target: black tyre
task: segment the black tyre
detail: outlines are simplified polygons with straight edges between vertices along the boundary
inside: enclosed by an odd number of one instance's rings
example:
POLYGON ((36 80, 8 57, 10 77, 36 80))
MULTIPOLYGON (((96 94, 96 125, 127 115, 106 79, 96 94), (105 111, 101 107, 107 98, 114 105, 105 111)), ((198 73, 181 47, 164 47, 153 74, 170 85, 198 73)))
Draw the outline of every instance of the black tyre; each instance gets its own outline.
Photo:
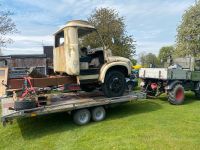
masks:
POLYGON ((85 91, 86 92, 91 92, 95 90, 97 88, 94 86, 85 84, 81 84, 80 86, 81 90, 85 91))
POLYGON ((96 107, 92 109, 92 120, 97 122, 100 121, 101 121, 105 119, 106 113, 104 107, 96 107))
POLYGON ((87 109, 82 109, 75 111, 75 113, 73 115, 73 119, 76 124, 81 125, 85 125, 86 124, 90 121, 91 117, 90 111, 87 109))
POLYGON ((113 70, 113 71, 108 72, 106 75, 104 82, 102 86, 102 89, 106 97, 118 97, 123 95, 126 87, 126 83, 124 74, 122 72, 113 70))
POLYGON ((184 101, 185 96, 184 93, 184 87, 180 84, 175 85, 169 92, 168 90, 168 100, 171 104, 178 105, 182 104, 184 101))
POLYGON ((20 101, 15 101, 14 104, 14 108, 16 111, 21 110, 29 109, 36 108, 36 106, 37 106, 35 101, 29 100, 24 100, 20 101))

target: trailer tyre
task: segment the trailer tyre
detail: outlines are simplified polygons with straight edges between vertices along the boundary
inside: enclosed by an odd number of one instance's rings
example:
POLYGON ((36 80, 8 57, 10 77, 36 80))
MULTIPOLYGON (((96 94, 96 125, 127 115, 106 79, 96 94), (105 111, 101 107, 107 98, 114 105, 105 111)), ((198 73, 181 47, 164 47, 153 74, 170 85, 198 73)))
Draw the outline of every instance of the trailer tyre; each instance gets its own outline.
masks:
POLYGON ((16 111, 28 109, 36 108, 36 102, 31 100, 23 100, 21 101, 15 101, 14 104, 14 108, 16 111))
POLYGON ((168 100, 171 104, 178 105, 182 104, 184 101, 184 87, 180 84, 178 84, 174 86, 168 93, 168 100))
POLYGON ((92 120, 96 122, 101 121, 105 119, 106 113, 104 107, 96 107, 92 109, 92 120))
POLYGON ((90 121, 91 117, 90 111, 87 109, 82 109, 75 111, 73 115, 73 119, 76 124, 80 125, 84 125, 88 123, 90 121))
POLYGON ((118 97, 123 95, 126 88, 126 84, 125 77, 123 73, 119 71, 113 70, 114 71, 109 71, 106 75, 105 80, 102 86, 102 89, 106 97, 118 97))

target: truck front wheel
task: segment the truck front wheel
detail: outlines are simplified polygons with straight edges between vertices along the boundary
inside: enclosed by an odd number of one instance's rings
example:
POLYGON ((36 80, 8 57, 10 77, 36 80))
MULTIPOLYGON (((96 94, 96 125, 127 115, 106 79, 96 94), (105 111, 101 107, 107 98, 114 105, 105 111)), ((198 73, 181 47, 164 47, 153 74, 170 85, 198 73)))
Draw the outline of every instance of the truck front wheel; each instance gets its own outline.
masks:
POLYGON ((184 101, 184 87, 180 84, 175 85, 169 92, 168 90, 168 100, 171 104, 178 105, 182 104, 184 101))
POLYGON ((109 71, 106 75, 104 82, 102 86, 102 90, 103 90, 105 96, 108 97, 118 97, 123 95, 126 87, 126 83, 124 74, 123 73, 119 71, 113 70, 114 71, 109 71))

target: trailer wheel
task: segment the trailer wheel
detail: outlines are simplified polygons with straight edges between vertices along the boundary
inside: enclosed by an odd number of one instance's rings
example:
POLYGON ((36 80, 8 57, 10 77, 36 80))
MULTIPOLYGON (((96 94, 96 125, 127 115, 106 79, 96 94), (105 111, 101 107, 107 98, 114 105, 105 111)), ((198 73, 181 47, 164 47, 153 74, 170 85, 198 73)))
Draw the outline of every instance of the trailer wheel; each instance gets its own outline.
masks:
POLYGON ((122 72, 113 70, 113 71, 108 72, 106 75, 105 80, 102 86, 102 89, 106 97, 118 97, 123 95, 126 87, 126 83, 124 74, 122 72))
POLYGON ((90 111, 87 109, 82 109, 75 111, 73 115, 73 119, 76 124, 80 125, 84 125, 88 123, 90 121, 91 117, 90 111))
POLYGON ((182 104, 184 101, 184 87, 180 84, 175 85, 169 92, 168 90, 168 100, 171 104, 178 105, 182 104))
POLYGON ((101 106, 100 107, 96 107, 92 109, 92 120, 96 122, 104 120, 106 115, 105 109, 101 106))
POLYGON ((21 101, 15 101, 14 104, 14 108, 16 111, 28 109, 36 108, 36 102, 31 100, 23 100, 21 101))

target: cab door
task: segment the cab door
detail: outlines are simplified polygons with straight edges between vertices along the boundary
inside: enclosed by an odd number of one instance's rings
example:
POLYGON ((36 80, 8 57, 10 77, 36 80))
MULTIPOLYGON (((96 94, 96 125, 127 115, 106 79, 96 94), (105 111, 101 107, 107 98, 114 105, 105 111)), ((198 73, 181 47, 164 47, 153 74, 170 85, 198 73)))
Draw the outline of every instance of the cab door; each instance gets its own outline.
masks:
POLYGON ((8 68, 6 67, 4 68, 0 68, 0 97, 6 94, 6 88, 3 84, 2 86, 2 83, 7 84, 8 74, 8 68))

